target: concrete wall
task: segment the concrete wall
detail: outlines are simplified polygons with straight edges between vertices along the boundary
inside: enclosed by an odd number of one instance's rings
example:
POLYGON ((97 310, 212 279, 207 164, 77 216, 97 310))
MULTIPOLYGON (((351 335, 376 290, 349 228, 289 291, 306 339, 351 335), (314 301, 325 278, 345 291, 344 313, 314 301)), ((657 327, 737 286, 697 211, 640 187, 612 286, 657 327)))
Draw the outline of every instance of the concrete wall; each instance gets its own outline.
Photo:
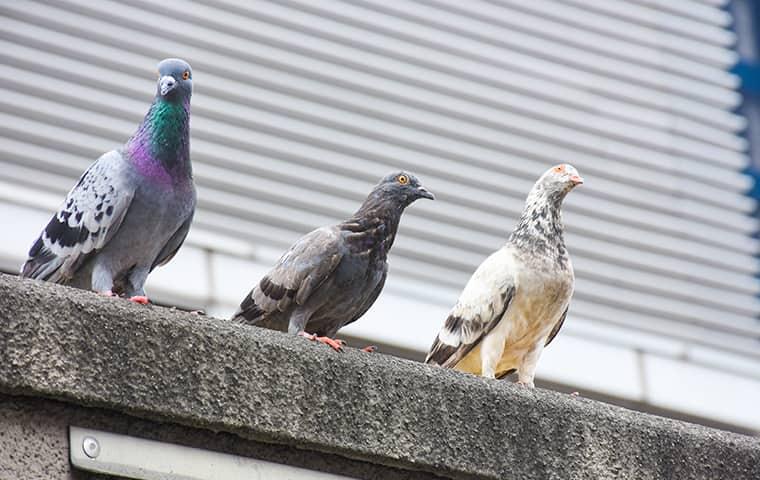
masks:
POLYGON ((755 479, 760 477, 760 443, 757 439, 630 411, 591 400, 543 390, 526 390, 506 382, 492 381, 379 354, 367 354, 350 348, 343 354, 289 335, 153 306, 145 307, 64 287, 0 276, 0 461, 6 478, 70 478, 62 433, 72 424, 253 456, 367 479, 382 478, 527 479, 565 478, 676 479, 755 479))

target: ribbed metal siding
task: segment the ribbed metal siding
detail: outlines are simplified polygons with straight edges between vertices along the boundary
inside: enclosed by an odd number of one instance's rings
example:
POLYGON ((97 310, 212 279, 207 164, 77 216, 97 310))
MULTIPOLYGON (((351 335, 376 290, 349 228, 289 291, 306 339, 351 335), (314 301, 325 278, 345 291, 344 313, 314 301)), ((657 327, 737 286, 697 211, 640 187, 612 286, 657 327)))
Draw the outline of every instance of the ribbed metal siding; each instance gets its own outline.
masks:
POLYGON ((195 229, 213 231, 280 249, 311 228, 347 216, 381 175, 399 166, 415 171, 438 196, 437 202, 421 202, 405 215, 391 268, 403 277, 458 291, 479 262, 504 241, 535 178, 551 164, 566 161, 577 165, 588 183, 567 201, 565 218, 578 279, 573 315, 733 351, 758 360, 759 301, 757 221, 748 215, 757 205, 743 194, 752 184, 741 172, 747 163, 743 118, 731 113, 740 101, 736 78, 725 70, 735 62, 728 16, 716 0, 530 0, 454 0, 254 1, 211 0, 170 2, 58 0, 52 3, 24 1, 0 2, 0 186, 1 200, 52 208, 93 158, 124 141, 144 113, 153 90, 153 65, 164 56, 182 56, 194 66, 196 92, 193 100, 192 147, 200 200, 195 229))

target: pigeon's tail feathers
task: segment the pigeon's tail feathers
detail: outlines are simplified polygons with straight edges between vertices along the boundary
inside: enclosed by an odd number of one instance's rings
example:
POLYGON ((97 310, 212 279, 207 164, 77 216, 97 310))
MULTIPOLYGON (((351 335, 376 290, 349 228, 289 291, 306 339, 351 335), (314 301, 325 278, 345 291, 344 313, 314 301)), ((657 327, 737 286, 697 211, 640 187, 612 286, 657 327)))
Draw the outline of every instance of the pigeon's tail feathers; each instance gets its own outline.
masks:
MULTIPOLYGON (((502 291, 495 292, 490 296, 489 301, 473 306, 462 302, 461 298, 450 314, 434 341, 424 362, 439 365, 445 368, 453 368, 477 346, 499 323, 506 313, 512 301, 515 291, 515 287, 511 285, 502 291)), ((467 292, 465 288, 465 296, 467 292)))
POLYGON ((40 236, 35 242, 29 252, 29 257, 22 266, 20 274, 23 277, 37 279, 47 281, 58 282, 61 278, 61 267, 63 266, 65 259, 58 256, 44 246, 42 236, 40 236))
POLYGON ((518 370, 514 369, 516 368, 512 368, 505 371, 497 373, 495 376, 495 378, 500 380, 505 378, 518 370))
POLYGON ((261 321, 264 316, 265 312, 262 308, 257 305, 254 299, 254 291, 251 291, 241 303, 238 309, 232 317, 232 321, 240 323, 244 323, 254 325, 261 321))
POLYGON ((429 352, 425 360, 425 363, 448 367, 459 347, 459 344, 455 345, 450 345, 441 341, 440 335, 438 335, 433 343, 429 352))
POLYGON ((240 305, 240 314, 246 318, 248 323, 259 324, 269 316, 278 318, 281 313, 286 314, 296 306, 306 304, 314 291, 327 280, 338 265, 342 257, 339 233, 335 228, 322 228, 311 232, 295 243, 278 261, 272 270, 262 278, 240 305))
POLYGON ((90 245, 86 244, 78 249, 60 243, 68 238, 85 239, 90 233, 86 229, 72 228, 61 222, 58 214, 52 218, 45 230, 39 236, 29 251, 28 258, 21 269, 21 276, 56 283, 64 283, 71 278, 76 271, 89 257, 93 253, 91 248, 84 251, 90 245))

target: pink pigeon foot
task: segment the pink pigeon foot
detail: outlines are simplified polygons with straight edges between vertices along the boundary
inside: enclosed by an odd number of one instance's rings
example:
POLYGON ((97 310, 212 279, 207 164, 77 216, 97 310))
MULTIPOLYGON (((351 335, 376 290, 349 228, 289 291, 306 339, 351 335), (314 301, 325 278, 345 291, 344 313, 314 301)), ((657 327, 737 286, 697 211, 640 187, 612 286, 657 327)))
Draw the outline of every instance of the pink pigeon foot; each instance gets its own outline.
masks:
POLYGON ((336 351, 341 352, 345 343, 345 341, 338 339, 333 339, 328 337, 320 336, 315 335, 304 332, 299 332, 298 335, 303 337, 309 340, 314 341, 328 345, 336 351))
POLYGON ((128 300, 132 302, 140 304, 145 305, 149 304, 149 300, 147 296, 133 296, 128 299, 128 300))

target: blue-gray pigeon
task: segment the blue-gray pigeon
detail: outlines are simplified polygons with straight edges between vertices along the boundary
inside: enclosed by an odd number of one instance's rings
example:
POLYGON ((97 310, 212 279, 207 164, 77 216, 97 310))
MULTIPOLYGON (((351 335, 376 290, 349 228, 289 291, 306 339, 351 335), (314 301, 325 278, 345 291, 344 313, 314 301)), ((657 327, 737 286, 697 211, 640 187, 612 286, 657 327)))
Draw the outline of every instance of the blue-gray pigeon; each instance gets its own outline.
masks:
POLYGON ((180 59, 166 59, 159 63, 156 95, 143 121, 135 133, 122 148, 105 153, 87 169, 67 196, 60 210, 56 213, 31 247, 28 258, 21 270, 22 276, 93 290, 106 295, 122 295, 136 302, 148 303, 143 287, 148 275, 155 267, 169 262, 181 246, 189 230, 196 204, 196 196, 189 153, 189 125, 192 88, 192 72, 189 64, 180 59))
POLYGON ((383 288, 388 268, 387 256, 395 238, 401 216, 405 208, 419 198, 433 199, 434 195, 424 188, 413 174, 403 172, 387 175, 372 191, 357 212, 344 222, 312 231, 300 239, 280 258, 275 266, 244 299, 233 317, 235 321, 296 334, 327 344, 339 351, 343 342, 332 339, 339 329, 361 317, 374 303, 383 288))
POLYGON ((425 362, 492 378, 501 378, 517 370, 519 384, 532 387, 538 360, 543 350, 556 336, 566 317, 574 286, 573 268, 564 242, 561 205, 567 193, 584 181, 572 165, 562 164, 549 169, 536 183, 529 195, 518 225, 505 245, 482 263, 470 279, 435 340, 425 362))

